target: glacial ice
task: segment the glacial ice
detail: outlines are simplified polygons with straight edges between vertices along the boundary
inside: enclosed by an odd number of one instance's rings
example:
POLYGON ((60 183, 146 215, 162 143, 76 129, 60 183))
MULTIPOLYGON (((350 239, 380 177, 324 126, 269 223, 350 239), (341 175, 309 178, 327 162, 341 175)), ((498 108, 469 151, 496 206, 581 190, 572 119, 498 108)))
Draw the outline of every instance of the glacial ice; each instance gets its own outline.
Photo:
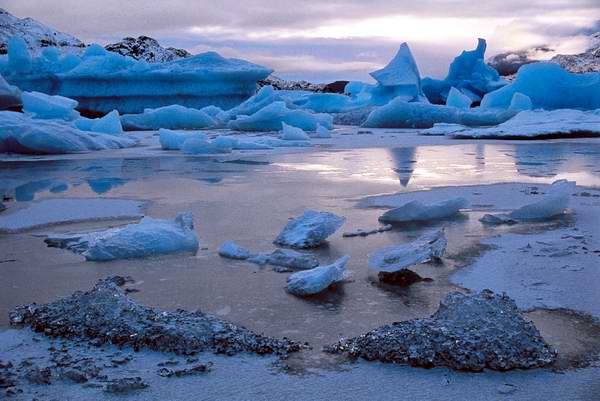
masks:
POLYGON ((122 135, 113 135, 79 130, 70 123, 62 120, 45 120, 33 119, 25 114, 3 110, 0 114, 0 153, 7 152, 30 154, 59 154, 85 152, 94 150, 117 149, 135 146, 135 140, 122 135))
POLYGON ((35 118, 44 119, 54 119, 73 120, 79 117, 79 113, 74 109, 78 106, 78 101, 61 96, 52 96, 37 92, 23 92, 22 95, 23 110, 31 115, 35 118))
POLYGON ((425 204, 419 201, 412 201, 400 207, 392 209, 384 213, 379 219, 381 222, 395 222, 432 221, 443 219, 456 215, 462 209, 468 206, 469 202, 464 198, 459 197, 431 204, 425 204))
POLYGON ((469 109, 473 101, 470 97, 465 95, 459 90, 452 86, 447 97, 446 104, 448 106, 455 107, 459 109, 469 109))
POLYGON ((280 139, 285 140, 310 140, 310 137, 301 129, 287 124, 283 121, 282 126, 283 127, 281 132, 280 139))
POLYGON ((204 133, 196 132, 179 132, 167 129, 159 129, 159 142, 163 150, 180 150, 183 145, 188 139, 197 138, 197 139, 207 141, 208 137, 204 133))
POLYGON ((196 253, 198 246, 198 239, 194 230, 192 212, 179 213, 174 220, 167 220, 144 217, 139 223, 127 225, 123 227, 113 228, 103 231, 92 232, 83 234, 63 234, 49 235, 45 241, 49 246, 63 248, 82 255, 89 261, 107 261, 121 259, 140 258, 173 253, 186 252, 196 253))
POLYGON ((505 86, 507 82, 501 79, 497 71, 493 68, 485 63, 484 58, 487 45, 485 39, 479 39, 478 44, 476 49, 471 51, 463 51, 451 64, 447 75, 444 80, 440 80, 429 78, 424 78, 421 83, 423 91, 427 97, 432 103, 439 104, 445 104, 451 88, 454 87, 469 97, 474 102, 480 101, 484 95, 505 86))
POLYGON ((0 110, 5 110, 15 108, 22 104, 21 91, 16 87, 12 85, 9 85, 7 81, 0 74, 0 110))
POLYGON ((212 105, 225 109, 233 107, 252 96, 256 89, 256 82, 267 77, 272 71, 266 68, 241 60, 224 58, 212 51, 191 57, 164 63, 148 63, 108 52, 98 45, 89 46, 81 57, 71 54, 48 58, 42 55, 31 58, 22 39, 17 38, 10 41, 8 63, 0 63, 0 72, 8 82, 26 91, 35 91, 68 97, 79 101, 79 108, 97 113, 107 113, 116 109, 122 114, 142 113, 146 108, 158 108, 174 104, 197 109, 212 105))
POLYGON ((562 180, 557 180, 548 189, 547 194, 540 200, 530 204, 521 207, 507 214, 491 215, 485 215, 480 221, 490 224, 510 224, 522 221, 534 221, 548 219, 562 215, 568 206, 573 192, 575 191, 576 183, 572 181, 562 180))
POLYGON ((285 101, 276 101, 266 106, 253 114, 249 116, 240 115, 234 120, 229 121, 228 128, 235 130, 246 131, 280 131, 283 127, 283 122, 306 131, 315 131, 318 124, 330 129, 333 128, 333 120, 330 114, 325 114, 313 113, 302 110, 294 110, 287 107, 285 101))
POLYGON ((175 130, 182 130, 187 129, 189 130, 213 127, 217 125, 217 121, 204 111, 190 108, 179 105, 172 105, 154 109, 144 109, 143 113, 137 114, 124 114, 121 119, 124 129, 129 130, 157 130, 161 128, 175 130))
POLYGON ((521 111, 530 110, 534 107, 533 106, 531 99, 527 96, 519 92, 515 92, 512 98, 510 103, 509 110, 521 111))
POLYGON ((186 154, 223 154, 232 152, 232 148, 228 141, 223 141, 224 138, 218 138, 212 141, 206 140, 199 137, 193 137, 185 140, 181 147, 181 151, 186 154))
POLYGON ((325 240, 342 226, 346 219, 329 212, 322 212, 311 210, 305 210, 303 214, 289 221, 274 242, 278 245, 296 248, 307 248, 316 247, 322 244, 325 240))
POLYGON ((392 273, 397 272, 413 265, 425 263, 441 259, 445 251, 447 245, 447 241, 443 229, 426 234, 409 243, 395 246, 390 246, 369 254, 369 268, 377 272, 392 273))
POLYGON ((332 137, 331 132, 330 130, 318 124, 316 129, 316 133, 314 137, 314 138, 323 139, 327 139, 332 137))
POLYGON ((515 81, 505 87, 486 95, 481 102, 481 108, 509 108, 515 93, 520 93, 529 97, 532 103, 532 108, 549 110, 562 109, 569 109, 592 110, 600 108, 600 73, 591 73, 576 74, 563 70, 558 64, 541 62, 525 65, 520 68, 515 81))
POLYGON ((88 131, 117 135, 123 134, 123 129, 118 111, 114 110, 113 111, 100 118, 94 119, 90 119, 83 117, 78 118, 75 122, 76 127, 83 131, 88 131))
POLYGON ((250 251, 241 247, 233 241, 227 241, 219 248, 218 252, 221 257, 238 260, 245 260, 251 257, 250 251))
POLYGON ((308 270, 297 272, 291 275, 287 279, 287 291, 298 296, 304 296, 318 294, 334 284, 341 282, 348 277, 345 267, 350 257, 348 256, 343 256, 331 265, 321 266, 308 270))
POLYGON ((308 95, 297 100, 293 101, 293 105, 299 108, 312 111, 318 113, 334 113, 347 112, 366 105, 365 102, 344 95, 331 93, 316 93, 308 95))
POLYGON ((269 253, 260 253, 251 255, 247 260, 250 262, 260 265, 266 265, 266 264, 274 266, 274 270, 278 272, 287 272, 295 270, 304 270, 313 268, 319 265, 318 259, 314 256, 307 253, 303 253, 288 249, 277 249, 269 253))

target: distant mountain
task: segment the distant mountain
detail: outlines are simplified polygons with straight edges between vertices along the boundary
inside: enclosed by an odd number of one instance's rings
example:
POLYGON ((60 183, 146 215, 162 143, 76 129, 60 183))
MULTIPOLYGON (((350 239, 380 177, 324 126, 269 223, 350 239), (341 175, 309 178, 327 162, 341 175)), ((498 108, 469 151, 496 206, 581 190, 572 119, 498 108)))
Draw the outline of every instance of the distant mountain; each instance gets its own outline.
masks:
POLYGON ((298 81, 289 80, 285 80, 274 75, 270 75, 270 76, 263 80, 258 82, 259 88, 265 86, 271 85, 277 90, 301 90, 313 92, 322 92, 326 84, 314 84, 307 81, 302 80, 298 81))
POLYGON ((58 31, 34 20, 30 18, 19 18, 14 16, 5 10, 0 8, 0 54, 7 54, 7 44, 9 39, 15 35, 21 36, 25 41, 33 54, 39 53, 43 48, 54 46, 62 48, 64 50, 81 51, 85 44, 73 36, 69 34, 58 31))
POLYGON ((160 45, 157 40, 147 36, 140 36, 136 38, 130 37, 125 37, 122 41, 105 46, 106 50, 113 52, 139 60, 144 60, 150 63, 166 62, 192 56, 185 50, 171 47, 165 48, 160 45))
POLYGON ((553 52, 553 50, 544 46, 541 46, 528 49, 507 52, 498 54, 491 57, 487 60, 487 64, 496 69, 501 76, 507 76, 515 74, 522 65, 533 63, 538 61, 544 58, 544 54, 553 52))
POLYGON ((582 73, 587 72, 600 72, 600 31, 591 36, 591 46, 583 53, 575 55, 558 55, 552 58, 550 61, 558 64, 562 67, 572 72, 582 73))

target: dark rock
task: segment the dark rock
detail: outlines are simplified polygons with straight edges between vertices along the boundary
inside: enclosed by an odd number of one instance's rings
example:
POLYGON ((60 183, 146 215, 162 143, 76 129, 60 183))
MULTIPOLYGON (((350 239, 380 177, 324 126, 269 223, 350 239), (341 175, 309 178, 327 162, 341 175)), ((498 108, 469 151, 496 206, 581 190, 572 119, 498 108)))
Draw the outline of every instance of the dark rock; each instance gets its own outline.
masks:
POLYGON ((14 325, 28 325, 35 331, 51 337, 81 338, 100 346, 106 343, 110 343, 120 346, 131 346, 136 350, 147 348, 158 351, 171 352, 188 355, 196 352, 207 351, 231 355, 240 352, 250 352, 258 354, 276 354, 282 356, 301 350, 301 345, 286 339, 276 339, 254 333, 247 329, 198 311, 192 312, 181 310, 166 312, 140 305, 128 298, 122 289, 110 280, 102 280, 89 292, 77 292, 67 298, 43 305, 20 306, 10 313, 10 322, 14 325))
POLYGON ((88 381, 88 379, 85 374, 77 370, 67 370, 61 374, 61 378, 62 378, 71 382, 80 384, 88 381))
POLYGON ((532 323, 523 318, 514 301, 505 295, 497 295, 487 289, 478 294, 468 295, 456 292, 449 294, 440 304, 438 311, 429 318, 398 322, 378 328, 359 337, 341 341, 324 349, 328 352, 344 353, 353 358, 361 357, 367 360, 378 360, 383 362, 407 364, 420 367, 446 366, 452 369, 470 371, 480 371, 486 368, 503 371, 518 368, 533 368, 551 365, 556 360, 556 351, 544 341, 539 332, 532 323))
POLYGON ((378 275, 379 280, 384 283, 403 286, 408 286, 415 283, 420 282, 424 280, 420 275, 413 271, 408 269, 403 269, 396 272, 379 272, 378 275))
POLYGON ((125 37, 122 41, 105 46, 105 50, 112 52, 131 57, 137 60, 143 60, 150 63, 167 62, 189 57, 192 55, 185 50, 170 47, 166 48, 162 47, 155 39, 147 36, 140 36, 136 38, 130 37, 125 37))
POLYGON ((50 384, 51 382, 52 375, 51 371, 48 367, 44 368, 40 368, 36 366, 34 366, 26 372, 25 377, 27 381, 33 384, 50 384))
POLYGON ((322 92, 325 93, 331 93, 344 94, 345 92, 345 88, 349 81, 337 81, 327 84, 322 88, 322 92))
POLYGON ((158 370, 158 374, 163 377, 182 377, 186 376, 206 373, 210 371, 210 364, 208 365, 203 364, 199 364, 193 367, 184 369, 171 369, 164 367, 158 370))
POLYGON ((122 394, 137 390, 140 390, 149 387, 149 385, 143 381, 141 377, 125 377, 127 378, 114 379, 105 384, 104 391, 108 393, 122 394))

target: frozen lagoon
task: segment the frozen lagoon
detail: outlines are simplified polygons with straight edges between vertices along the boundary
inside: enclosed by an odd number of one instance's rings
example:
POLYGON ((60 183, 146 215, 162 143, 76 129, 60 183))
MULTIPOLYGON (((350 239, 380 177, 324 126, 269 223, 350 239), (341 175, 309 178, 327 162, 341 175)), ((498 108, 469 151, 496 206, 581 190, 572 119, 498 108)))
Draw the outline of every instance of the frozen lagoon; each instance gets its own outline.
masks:
MULTIPOLYGON (((231 389, 229 399, 257 399, 280 398, 299 399, 336 398, 350 388, 356 399, 381 397, 381 386, 401 387, 414 398, 489 399, 509 390, 508 399, 593 399, 598 393, 598 364, 557 374, 545 369, 526 372, 462 374, 442 369, 426 370, 368 363, 346 364, 320 352, 320 347, 394 321, 426 316, 434 312, 440 299, 456 287, 451 281, 454 274, 489 253, 478 242, 498 234, 527 235, 532 242, 544 240, 543 235, 585 235, 573 244, 590 250, 585 260, 599 260, 600 235, 591 218, 600 216, 600 139, 579 139, 536 142, 453 141, 443 138, 429 138, 395 130, 373 130, 367 135, 343 128, 334 133, 338 140, 315 140, 316 147, 294 151, 240 152, 225 156, 188 156, 159 150, 151 133, 141 134, 145 147, 58 157, 4 157, 0 171, 0 190, 15 200, 5 202, 9 209, 27 207, 28 202, 48 199, 99 198, 124 199, 147 202, 145 214, 165 219, 182 210, 192 210, 202 248, 196 256, 180 255, 103 263, 84 262, 82 257, 60 249, 46 248, 42 238, 31 234, 105 227, 108 223, 90 222, 41 228, 26 232, 0 235, 0 278, 6 290, 0 294, 0 323, 7 328, 7 312, 18 304, 53 301, 76 290, 91 288, 97 279, 117 274, 135 277, 133 298, 142 304, 169 309, 200 309, 262 333, 309 342, 315 348, 285 362, 295 374, 272 374, 271 360, 244 356, 225 359, 205 354, 200 359, 215 361, 214 374, 166 382, 155 374, 156 363, 172 356, 144 352, 136 355, 130 368, 154 379, 149 390, 131 398, 164 395, 185 385, 195 397, 217 398, 225 386, 231 389), (272 241, 290 217, 300 214, 306 207, 332 212, 347 218, 345 226, 330 238, 328 246, 315 252, 324 265, 346 254, 352 255, 347 267, 354 279, 336 291, 304 300, 285 293, 286 276, 242 262, 226 261, 216 254, 223 241, 234 240, 247 249, 272 249, 272 241), (405 288, 380 284, 367 270, 367 253, 381 247, 406 242, 444 223, 449 242, 444 265, 419 265, 419 275, 434 279, 405 288), (550 182, 562 178, 578 181, 578 192, 590 194, 571 199, 575 214, 554 222, 487 229, 477 221, 483 214, 515 208, 536 197, 550 182), (386 202, 417 199, 434 201, 465 195, 472 203, 465 217, 427 225, 410 225, 362 238, 342 238, 342 232, 360 228, 376 228, 381 211, 386 202), (395 193, 400 195, 376 197, 372 195, 395 193)), ((599 329, 576 315, 535 311, 528 313, 547 339, 563 353, 561 366, 584 365, 582 359, 598 351, 599 329)), ((581 305, 598 320, 598 298, 584 290, 580 293, 550 294, 548 306, 577 308, 581 305)), ((98 390, 61 385, 34 389, 42 399, 62 394, 87 399, 98 397, 98 390)), ((24 331, 15 336, 5 330, 0 336, 0 351, 11 356, 31 345, 24 331)), ((530 308, 526 301, 548 295, 543 291, 526 289, 544 288, 528 275, 525 284, 515 277, 519 306, 530 308)), ((562 273, 575 278, 568 285, 599 287, 600 279, 589 265, 583 271, 562 273)), ((530 302, 539 308, 543 301, 530 302)))

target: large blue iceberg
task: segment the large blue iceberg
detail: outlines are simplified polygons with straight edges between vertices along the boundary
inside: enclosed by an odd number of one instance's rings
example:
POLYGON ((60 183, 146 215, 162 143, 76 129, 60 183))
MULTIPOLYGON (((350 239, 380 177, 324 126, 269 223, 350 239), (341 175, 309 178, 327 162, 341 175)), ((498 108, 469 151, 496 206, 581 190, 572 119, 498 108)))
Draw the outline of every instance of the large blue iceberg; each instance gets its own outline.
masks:
POLYGON ((0 57, 0 72, 8 82, 24 90, 68 97, 78 101, 80 110, 104 114, 116 109, 122 114, 131 113, 141 113, 148 108, 158 108, 174 104, 198 109, 211 105, 226 109, 232 108, 253 95, 256 90, 256 82, 267 77, 273 70, 241 60, 224 58, 213 52, 165 63, 150 64, 109 52, 97 45, 89 46, 81 57, 73 54, 60 55, 55 48, 47 48, 40 56, 31 57, 22 39, 14 38, 10 41, 8 56, 0 57))
POLYGON ((449 93, 453 86, 464 94, 470 97, 473 102, 479 102, 485 94, 505 86, 507 82, 501 79, 497 71, 493 68, 485 63, 484 58, 487 45, 485 39, 479 39, 477 49, 470 51, 464 51, 451 63, 447 77, 443 80, 428 78, 422 79, 422 87, 423 91, 427 97, 432 103, 441 104, 445 104, 449 93))
POLYGON ((514 82, 507 86, 486 95, 481 102, 481 108, 509 108, 516 93, 528 96, 534 109, 540 109, 551 110, 568 108, 586 110, 600 109, 600 73, 587 73, 579 74, 571 73, 552 63, 535 63, 521 67, 514 82))

